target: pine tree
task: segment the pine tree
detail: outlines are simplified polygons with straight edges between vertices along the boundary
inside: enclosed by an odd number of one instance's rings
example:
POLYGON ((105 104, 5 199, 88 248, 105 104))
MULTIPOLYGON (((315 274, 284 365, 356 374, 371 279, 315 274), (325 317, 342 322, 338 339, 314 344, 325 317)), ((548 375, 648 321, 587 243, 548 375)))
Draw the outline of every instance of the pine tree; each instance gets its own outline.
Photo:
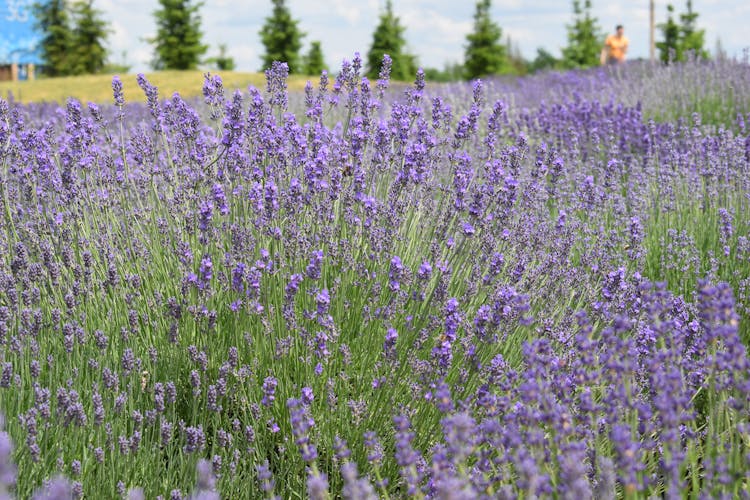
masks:
POLYGON ((101 72, 105 66, 108 55, 105 43, 110 31, 107 22, 102 19, 102 13, 93 7, 93 0, 81 0, 73 4, 73 15, 75 22, 73 32, 74 46, 74 74, 92 74, 101 72))
POLYGON ((506 48, 502 43, 502 28, 492 20, 490 14, 491 0, 479 0, 476 4, 476 10, 474 16, 474 29, 467 37, 468 44, 465 51, 465 76, 470 80, 478 77, 506 72, 509 68, 506 52, 506 48))
POLYGON ((698 13, 694 12, 692 8, 692 0, 687 0, 687 12, 680 15, 680 20, 681 46, 683 57, 686 58, 690 52, 696 57, 703 58, 708 58, 710 53, 704 48, 705 40, 705 30, 698 30, 696 26, 696 20, 698 17, 698 13))
POLYGON ((680 28, 673 18, 674 7, 669 3, 667 6, 668 17, 666 22, 658 25, 659 30, 662 32, 663 39, 655 43, 656 47, 659 52, 659 58, 664 63, 668 63, 673 60, 681 60, 680 48, 680 28))
POLYGON ((671 4, 667 5, 668 17, 666 22, 658 26, 662 33, 663 40, 655 43, 660 53, 660 60, 665 63, 685 61, 690 53, 699 58, 708 58, 709 54, 705 47, 705 30, 698 30, 696 26, 697 13, 692 10, 692 0, 687 0, 687 11, 679 16, 680 21, 679 25, 673 18, 674 9, 671 4))
POLYGON ((529 66, 529 71, 533 73, 535 72, 553 69, 557 68, 559 65, 559 61, 549 52, 542 47, 538 47, 536 56, 529 66))
POLYGON ((320 41, 313 41, 309 51, 304 59, 304 73, 307 75, 320 75, 322 71, 326 69, 320 41))
POLYGON ((413 79, 416 73, 416 58, 406 52, 405 28, 400 24, 400 20, 394 13, 391 0, 387 0, 385 9, 380 15, 379 22, 373 33, 373 41, 367 56, 367 76, 372 79, 378 78, 384 55, 388 54, 392 61, 391 78, 395 80, 407 81, 413 79))
POLYGON ((156 70, 167 69, 187 70, 196 68, 202 56, 206 53, 209 46, 202 44, 201 19, 199 11, 203 5, 202 1, 195 3, 191 0, 158 0, 162 8, 154 12, 157 25, 157 33, 155 37, 148 40, 154 47, 155 53, 152 65, 156 70))
POLYGON ((262 58, 262 71, 271 67, 273 61, 286 62, 290 73, 300 72, 300 57, 299 52, 302 46, 301 40, 305 35, 298 27, 299 21, 293 19, 291 13, 284 0, 272 0, 273 8, 271 16, 267 18, 259 34, 265 49, 265 53, 262 58))
POLYGON ((567 26, 568 34, 568 45, 562 49, 562 63, 565 68, 584 68, 596 66, 600 63, 600 56, 602 44, 602 35, 596 18, 591 15, 591 0, 585 0, 582 8, 579 0, 573 0, 573 6, 574 20, 573 24, 567 26))
POLYGON ((222 71, 232 71, 236 68, 235 62, 233 58, 227 54, 227 48, 226 44, 219 44, 219 54, 216 56, 207 59, 205 62, 214 66, 217 70, 222 71))
POLYGON ((33 4, 33 9, 37 27, 43 35, 40 45, 42 57, 44 61, 43 72, 50 76, 61 76, 73 74, 75 68, 72 50, 74 36, 70 26, 69 12, 66 6, 65 0, 50 0, 45 2, 33 4))

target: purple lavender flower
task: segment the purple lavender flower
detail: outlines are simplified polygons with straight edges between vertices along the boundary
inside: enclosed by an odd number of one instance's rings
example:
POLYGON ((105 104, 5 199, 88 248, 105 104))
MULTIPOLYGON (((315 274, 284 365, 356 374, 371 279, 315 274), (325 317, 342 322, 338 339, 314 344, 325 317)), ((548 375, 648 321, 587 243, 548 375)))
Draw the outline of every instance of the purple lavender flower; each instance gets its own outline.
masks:
POLYGON ((386 333, 383 347, 384 353, 387 358, 391 358, 395 356, 395 347, 398 337, 398 332, 393 328, 388 328, 386 333))
POLYGON ((145 494, 141 488, 134 488, 127 491, 127 500, 146 500, 145 494))
POLYGON ((204 82, 202 90, 205 103, 215 109, 212 112, 211 119, 214 120, 218 118, 216 109, 221 109, 221 107, 224 103, 224 89, 222 80, 219 75, 212 75, 209 73, 204 74, 204 82))
POLYGON ((725 240, 727 240, 733 235, 734 231, 732 223, 733 222, 733 218, 729 211, 724 208, 719 208, 718 212, 720 219, 721 224, 720 227, 722 238, 725 240))
POLYGON ((320 317, 325 317, 328 313, 330 302, 330 298, 328 290, 324 288, 318 292, 315 296, 315 301, 317 305, 317 315, 320 317))
POLYGON ((11 490, 15 487, 17 475, 17 467, 12 461, 13 442, 7 432, 0 431, 0 497, 6 494, 7 490, 11 490))
POLYGON ((449 454, 456 463, 460 463, 471 455, 474 446, 476 423, 472 417, 465 412, 461 412, 444 418, 441 422, 449 454))
POLYGON ((187 453, 191 453, 203 450, 206 444, 206 437, 201 426, 196 427, 187 427, 185 433, 186 439, 186 443, 183 449, 187 453))
POLYGON ((266 459, 263 464, 258 464, 255 466, 258 480, 261 491, 268 494, 272 493, 274 488, 275 484, 272 473, 270 469, 268 460, 266 459))
POLYGON ((462 320, 459 309, 457 299, 452 298, 448 300, 445 309, 445 313, 444 332, 437 341, 437 345, 433 350, 433 355, 436 359, 439 366, 445 370, 449 367, 453 357, 452 347, 455 342, 458 328, 462 320))
POLYGON ((201 458, 196 465, 197 479, 196 488, 200 491, 213 491, 216 485, 216 478, 214 475, 212 463, 207 460, 201 458))
POLYGON ((267 84, 266 91, 270 95, 269 102, 272 106, 278 106, 281 110, 286 110, 288 105, 287 86, 287 80, 289 73, 289 65, 285 62, 274 61, 271 67, 265 71, 265 75, 267 84))
POLYGON ((121 365, 124 375, 126 376, 131 373, 135 366, 135 356, 131 348, 126 348, 123 352, 121 359, 121 365))
POLYGON ((394 292, 400 290, 400 282, 402 278, 404 272, 404 268, 403 264, 401 260, 398 256, 393 256, 390 262, 389 277, 389 288, 394 292))
POLYGON ((199 229, 202 231, 207 231, 210 226, 213 215, 213 211, 214 207, 213 201, 209 200, 204 200, 200 203, 199 210, 199 229))
POLYGON ((616 497, 616 481, 614 465, 611 459, 607 457, 599 456, 597 462, 598 468, 598 472, 596 480, 596 486, 594 492, 594 498, 605 500, 614 500, 616 497))
POLYGON ((430 263, 426 261, 423 261, 419 268, 417 275, 420 279, 425 280, 429 280, 432 274, 432 267, 430 263))
POLYGON ((160 426, 160 439, 162 446, 166 447, 170 442, 172 438, 173 429, 173 425, 169 422, 165 420, 162 420, 160 426))
POLYGON ((315 423, 310 413, 309 406, 303 403, 302 399, 291 398, 287 400, 287 406, 290 411, 290 420, 292 428, 292 433, 295 438, 295 443, 298 447, 305 462, 310 463, 315 461, 318 455, 315 445, 311 442, 309 434, 315 423))
POLYGON ((364 442, 367 453, 367 459, 369 463, 379 465, 383 459, 383 447, 374 431, 368 431, 364 433, 364 442))
MULTIPOLYGON (((229 214, 229 208, 227 203, 227 199, 222 185, 218 183, 215 183, 212 188, 213 203, 218 207, 220 213, 225 216, 229 214)), ((208 221, 204 221, 203 212, 203 206, 201 209, 201 230, 205 230, 208 226, 208 222, 210 221, 210 214, 208 217, 208 221)))
POLYGON ((201 259, 199 270, 199 274, 198 287, 201 290, 205 290, 209 288, 211 280, 213 276, 213 264, 210 256, 206 255, 201 259))
POLYGON ((264 381, 262 387, 263 393, 263 397, 260 403, 269 408, 275 400, 275 391, 278 384, 278 380, 272 376, 267 376, 264 381))
POLYGON ((329 487, 327 477, 325 474, 310 472, 307 479, 307 491, 308 495, 311 500, 325 500, 329 498, 328 493, 329 487))
POLYGON ((285 288, 285 300, 291 301, 296 294, 299 288, 299 286, 303 280, 303 276, 299 274, 294 274, 290 276, 289 281, 285 288))
POLYGON ((382 100, 386 89, 388 88, 391 73, 392 65, 392 58, 388 54, 384 54, 382 60, 381 67, 379 72, 377 84, 378 94, 378 99, 382 100))
POLYGON ((559 459, 560 467, 560 483, 559 488, 563 493, 562 497, 570 500, 585 499, 593 499, 593 494, 588 477, 589 472, 585 460, 585 444, 581 443, 571 443, 561 450, 562 455, 559 459))
POLYGON ((376 500, 378 498, 372 485, 366 478, 359 478, 358 475, 356 463, 347 461, 341 465, 341 473, 344 481, 344 485, 342 489, 342 495, 344 498, 351 499, 376 500))
POLYGON ((396 442, 395 459, 400 468, 400 473, 407 486, 407 495, 414 496, 418 490, 422 477, 421 473, 417 467, 417 463, 420 457, 418 453, 412 445, 415 435, 411 430, 411 425, 408 417, 400 415, 393 418, 396 429, 396 442))
POLYGON ((136 76, 137 83, 146 95, 148 107, 153 117, 156 118, 155 125, 158 131, 162 130, 161 121, 162 121, 161 112, 159 109, 159 104, 158 89, 149 82, 141 72, 136 76))
POLYGON ((42 487, 33 494, 33 500, 74 500, 73 486, 71 482, 62 476, 58 475, 50 480, 46 481, 42 487))
POLYGON ((301 396, 303 404, 309 406, 311 405, 314 399, 314 396, 312 388, 308 387, 303 387, 301 391, 301 396))
POLYGON ((314 279, 319 279, 321 276, 321 266, 323 259, 323 250, 318 250, 313 252, 309 263, 306 268, 306 274, 309 278, 314 279))
POLYGON ((117 107, 122 108, 125 104, 124 96, 123 91, 123 84, 118 74, 113 76, 111 84, 113 92, 114 99, 114 103, 117 107))

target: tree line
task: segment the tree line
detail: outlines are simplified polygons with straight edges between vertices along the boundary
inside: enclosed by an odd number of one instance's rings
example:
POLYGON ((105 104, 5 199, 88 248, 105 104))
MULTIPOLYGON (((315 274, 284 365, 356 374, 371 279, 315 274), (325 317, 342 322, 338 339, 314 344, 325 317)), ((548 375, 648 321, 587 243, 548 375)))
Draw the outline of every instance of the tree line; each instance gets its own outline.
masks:
MULTIPOLYGON (((592 0, 572 1, 573 21, 567 27, 567 43, 558 58, 544 48, 538 48, 534 60, 524 60, 516 44, 508 37, 504 38, 502 27, 491 17, 492 0, 476 0, 472 31, 467 35, 463 62, 446 64, 443 69, 425 68, 428 79, 439 81, 469 79, 491 75, 520 74, 548 69, 579 69, 598 65, 600 52, 605 35, 592 11, 592 0)), ((43 71, 52 77, 128 69, 108 62, 109 53, 106 44, 111 31, 100 10, 94 8, 93 0, 51 0, 33 5, 37 26, 43 34, 41 50, 44 63, 43 71)), ((154 49, 151 65, 156 70, 175 69, 179 70, 194 69, 201 65, 223 70, 233 70, 236 64, 228 54, 226 45, 219 44, 216 56, 205 57, 209 48, 203 41, 200 11, 204 2, 192 0, 158 0, 159 7, 153 14, 157 29, 154 37, 147 39, 154 49)), ((288 63, 290 73, 316 75, 327 68, 320 40, 312 40, 306 53, 301 53, 306 33, 301 30, 299 20, 294 19, 286 0, 271 0, 272 8, 259 33, 264 49, 261 71, 269 67, 274 60, 288 63)), ((418 57, 408 50, 405 28, 396 14, 391 0, 387 0, 373 32, 371 45, 366 56, 367 76, 377 78, 383 55, 388 54, 392 61, 391 78, 398 80, 409 80, 414 77, 418 64, 418 57)), ((667 5, 667 21, 657 26, 663 38, 656 44, 661 62, 667 63, 685 60, 691 54, 697 57, 709 58, 705 45, 705 31, 697 28, 698 14, 692 9, 692 0, 686 0, 686 11, 675 17, 673 4, 667 5)))

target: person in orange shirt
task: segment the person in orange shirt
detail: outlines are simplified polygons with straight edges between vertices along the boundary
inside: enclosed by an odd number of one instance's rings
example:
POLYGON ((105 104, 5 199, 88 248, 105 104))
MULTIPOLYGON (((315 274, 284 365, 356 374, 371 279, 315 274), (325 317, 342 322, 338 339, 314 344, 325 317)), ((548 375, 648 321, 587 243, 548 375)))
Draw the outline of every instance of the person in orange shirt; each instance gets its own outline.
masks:
POLYGON ((616 25, 616 33, 608 35, 605 41, 601 54, 600 61, 602 65, 607 64, 615 64, 624 63, 629 43, 629 39, 624 34, 624 29, 622 25, 616 25))

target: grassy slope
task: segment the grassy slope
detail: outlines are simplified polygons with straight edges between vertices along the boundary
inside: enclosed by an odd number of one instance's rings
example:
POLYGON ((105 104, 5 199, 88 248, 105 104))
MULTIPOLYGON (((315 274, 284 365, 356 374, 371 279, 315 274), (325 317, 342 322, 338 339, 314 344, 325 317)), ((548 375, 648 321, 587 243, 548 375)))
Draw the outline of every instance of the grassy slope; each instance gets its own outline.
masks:
MULTIPOLYGON (((92 101, 99 103, 112 101, 111 83, 112 75, 86 75, 82 76, 38 79, 34 81, 0 82, 0 97, 7 98, 10 92, 16 101, 27 102, 63 102, 69 97, 74 97, 84 102, 92 101)), ((184 97, 200 95, 204 71, 165 71, 146 74, 147 79, 159 88, 160 95, 166 97, 177 91, 184 97)), ((217 72, 222 78, 226 90, 245 89, 249 84, 262 89, 265 85, 265 77, 262 73, 217 72)), ((135 75, 121 75, 124 86, 125 101, 134 101, 143 99, 143 93, 137 85, 135 75)), ((317 84, 317 79, 296 75, 289 78, 289 90, 302 90, 308 78, 317 84)))

